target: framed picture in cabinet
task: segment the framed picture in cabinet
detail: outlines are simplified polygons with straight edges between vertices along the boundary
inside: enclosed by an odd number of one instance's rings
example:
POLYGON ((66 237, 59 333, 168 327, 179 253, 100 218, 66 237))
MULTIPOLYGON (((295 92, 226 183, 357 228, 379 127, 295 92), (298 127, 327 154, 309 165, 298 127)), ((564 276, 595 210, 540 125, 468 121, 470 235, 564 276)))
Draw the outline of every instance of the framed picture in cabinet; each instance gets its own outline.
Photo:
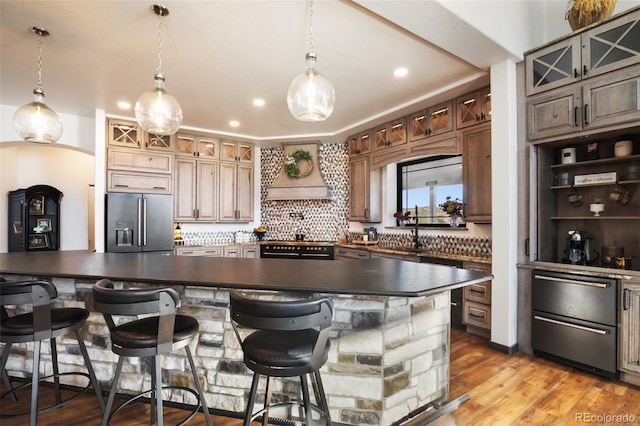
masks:
POLYGON ((14 234, 18 234, 22 233, 22 222, 20 221, 14 221, 13 224, 13 230, 14 234))
POLYGON ((29 249, 38 249, 47 248, 49 247, 49 243, 48 236, 47 234, 30 234, 29 239, 29 249))
POLYGON ((43 219, 37 219, 36 223, 37 225, 35 226, 42 228, 42 232, 47 232, 52 231, 52 222, 50 218, 45 218, 43 219))
POLYGON ((45 204, 44 195, 37 195, 33 197, 32 197, 29 202, 29 214, 32 215, 43 215, 44 213, 44 208, 45 204))

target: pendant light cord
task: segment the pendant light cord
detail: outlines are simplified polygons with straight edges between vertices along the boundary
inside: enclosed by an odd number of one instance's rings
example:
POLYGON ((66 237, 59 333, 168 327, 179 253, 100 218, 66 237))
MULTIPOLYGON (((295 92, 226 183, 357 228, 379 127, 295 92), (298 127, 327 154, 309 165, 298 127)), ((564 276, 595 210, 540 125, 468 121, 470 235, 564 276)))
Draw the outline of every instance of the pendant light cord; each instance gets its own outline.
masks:
POLYGON ((38 39, 38 80, 36 86, 36 90, 40 91, 38 92, 43 92, 42 79, 42 36, 39 36, 38 39))
POLYGON ((162 40, 162 14, 158 14, 159 18, 158 36, 159 40, 158 49, 158 57, 159 63, 158 67, 156 71, 156 74, 162 75, 162 58, 161 56, 163 43, 162 40))
POLYGON ((310 4, 309 2, 310 8, 309 19, 310 39, 310 48, 309 52, 316 53, 314 52, 313 33, 313 0, 310 0, 310 4))

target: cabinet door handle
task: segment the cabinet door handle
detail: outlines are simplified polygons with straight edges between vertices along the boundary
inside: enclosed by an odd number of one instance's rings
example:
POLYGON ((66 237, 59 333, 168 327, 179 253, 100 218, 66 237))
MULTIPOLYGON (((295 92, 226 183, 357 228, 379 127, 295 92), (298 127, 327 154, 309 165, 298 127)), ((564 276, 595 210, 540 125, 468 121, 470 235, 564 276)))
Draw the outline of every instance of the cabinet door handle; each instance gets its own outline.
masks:
POLYGON ((577 127, 578 127, 578 113, 579 109, 577 105, 574 109, 574 126, 577 127))
POLYGON ((585 65, 583 65, 583 76, 586 76, 588 72, 587 66, 585 65))
POLYGON ((623 294, 623 310, 625 310, 625 311, 629 309, 629 296, 630 294, 629 289, 624 289, 623 294))
POLYGON ((574 78, 578 78, 579 74, 577 68, 574 68, 574 78))
POLYGON ((486 117, 485 113, 481 113, 481 120, 484 121, 485 121, 486 117))
POLYGON ((366 208, 365 207, 364 213, 364 217, 367 218, 368 218, 368 210, 370 209, 366 208))
POLYGON ((584 109, 584 121, 585 125, 589 125, 589 121, 587 117, 589 116, 588 113, 589 109, 589 105, 587 104, 585 104, 584 109))

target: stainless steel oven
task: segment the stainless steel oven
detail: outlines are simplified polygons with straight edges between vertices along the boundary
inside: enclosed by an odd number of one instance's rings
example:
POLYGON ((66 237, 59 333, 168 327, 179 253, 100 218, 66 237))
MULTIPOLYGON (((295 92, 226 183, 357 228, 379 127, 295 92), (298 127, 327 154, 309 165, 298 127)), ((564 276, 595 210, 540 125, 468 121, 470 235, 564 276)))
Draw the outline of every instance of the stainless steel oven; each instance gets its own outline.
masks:
POLYGON ((330 260, 334 260, 335 256, 335 243, 331 242, 315 241, 302 242, 294 241, 275 241, 271 242, 265 242, 260 245, 260 258, 277 258, 330 260))
POLYGON ((532 346, 535 354, 551 358, 611 378, 617 378, 617 302, 618 287, 615 279, 542 271, 534 271, 532 287, 532 346))

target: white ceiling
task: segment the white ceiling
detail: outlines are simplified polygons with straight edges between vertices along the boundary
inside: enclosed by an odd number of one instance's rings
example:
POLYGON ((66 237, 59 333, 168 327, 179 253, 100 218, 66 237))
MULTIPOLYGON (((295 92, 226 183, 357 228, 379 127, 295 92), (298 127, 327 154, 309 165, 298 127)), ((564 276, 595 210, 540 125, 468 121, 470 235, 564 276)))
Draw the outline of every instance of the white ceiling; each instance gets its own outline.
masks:
MULTIPOLYGON (((291 80, 304 71, 304 55, 309 50, 308 3, 303 0, 236 0, 198 1, 172 0, 160 3, 171 11, 163 20, 162 64, 168 92, 177 98, 183 109, 183 126, 253 139, 265 143, 296 139, 344 140, 348 135, 376 123, 403 115, 441 100, 488 83, 488 68, 478 60, 478 38, 470 40, 467 60, 460 38, 472 33, 460 20, 449 25, 432 15, 424 16, 425 22, 437 23, 447 39, 456 41, 455 55, 446 51, 446 41, 437 40, 439 47, 427 41, 428 34, 416 28, 416 13, 430 13, 416 6, 429 6, 431 11, 437 3, 430 0, 390 1, 315 0, 313 29, 318 71, 334 82, 337 103, 330 118, 321 123, 304 123, 293 119, 286 106, 286 92, 291 80), (394 78, 392 71, 401 66, 409 68, 409 75, 403 79, 394 78), (251 105, 254 97, 264 98, 267 104, 260 109, 251 105), (229 120, 240 121, 239 128, 229 127, 229 120), (384 14, 385 7, 394 12, 384 14)), ((37 37, 29 29, 32 25, 46 28, 52 35, 43 39, 43 82, 49 106, 59 113, 93 117, 95 109, 105 110, 108 115, 133 117, 133 112, 120 110, 115 103, 124 100, 133 104, 141 93, 153 87, 153 76, 158 65, 158 17, 151 11, 152 1, 119 1, 115 0, 61 1, 0 0, 0 104, 18 106, 29 102, 37 80, 37 37)), ((510 56, 490 43, 484 43, 493 48, 480 56, 494 60, 510 56)))

